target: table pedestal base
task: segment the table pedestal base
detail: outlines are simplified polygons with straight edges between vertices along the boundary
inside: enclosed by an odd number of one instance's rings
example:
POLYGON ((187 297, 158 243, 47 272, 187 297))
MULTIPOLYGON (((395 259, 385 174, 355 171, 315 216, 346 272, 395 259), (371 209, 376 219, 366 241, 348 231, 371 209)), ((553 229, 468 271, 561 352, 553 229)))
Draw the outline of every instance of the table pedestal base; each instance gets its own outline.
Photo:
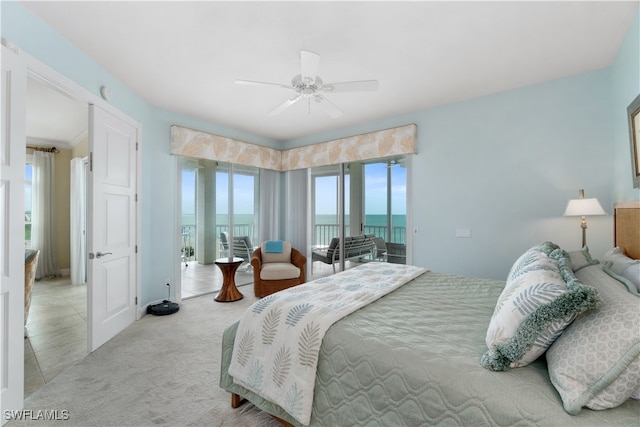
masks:
POLYGON ((215 261, 215 264, 221 269, 223 277, 223 285, 214 300, 218 302, 231 302, 239 300, 243 298, 243 294, 237 289, 235 282, 235 274, 238 268, 242 263, 242 259, 238 258, 234 258, 231 260, 228 258, 220 258, 215 261))

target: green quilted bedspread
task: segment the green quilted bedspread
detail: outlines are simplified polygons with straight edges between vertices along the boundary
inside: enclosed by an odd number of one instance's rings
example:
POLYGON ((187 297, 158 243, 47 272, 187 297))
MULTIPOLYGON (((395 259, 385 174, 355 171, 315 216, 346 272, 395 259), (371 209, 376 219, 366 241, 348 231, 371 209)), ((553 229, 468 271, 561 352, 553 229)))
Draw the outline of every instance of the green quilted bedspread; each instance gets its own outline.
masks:
MULTIPOLYGON (((550 381, 544 357, 525 367, 502 372, 489 371, 480 366, 479 358, 486 351, 485 334, 497 299, 504 285, 499 281, 427 272, 394 292, 340 320, 327 331, 320 351, 313 407, 310 425, 353 426, 357 425, 406 426, 441 425, 562 426, 640 425, 640 401, 628 401, 620 407, 603 411, 584 410, 574 417, 564 411, 560 397, 550 381)), ((280 408, 235 384, 227 373, 237 323, 227 329, 223 337, 221 387, 230 392, 238 393, 262 409, 295 425, 296 421, 280 408)))

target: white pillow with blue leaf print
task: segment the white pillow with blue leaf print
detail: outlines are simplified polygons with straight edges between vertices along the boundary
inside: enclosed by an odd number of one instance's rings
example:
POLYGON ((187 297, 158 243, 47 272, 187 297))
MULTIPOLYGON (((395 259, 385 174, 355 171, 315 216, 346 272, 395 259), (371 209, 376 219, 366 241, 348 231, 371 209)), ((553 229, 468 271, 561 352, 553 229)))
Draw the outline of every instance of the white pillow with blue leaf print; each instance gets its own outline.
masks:
POLYGON ((596 300, 596 292, 576 280, 571 267, 571 260, 568 254, 553 243, 546 242, 541 245, 533 247, 520 256, 511 269, 504 288, 499 298, 486 335, 486 343, 489 349, 481 358, 481 363, 485 368, 498 371, 524 366, 536 360, 548 348, 579 313, 595 306, 596 300))

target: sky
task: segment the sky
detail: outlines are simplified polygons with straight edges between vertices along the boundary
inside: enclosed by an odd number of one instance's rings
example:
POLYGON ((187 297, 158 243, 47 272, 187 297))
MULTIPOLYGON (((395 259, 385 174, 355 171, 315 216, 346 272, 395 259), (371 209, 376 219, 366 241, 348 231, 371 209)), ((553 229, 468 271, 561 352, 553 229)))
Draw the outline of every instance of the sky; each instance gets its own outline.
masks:
MULTIPOLYGON (((372 215, 386 214, 386 202, 387 192, 386 188, 387 172, 386 164, 382 163, 367 165, 365 177, 365 210, 367 214, 372 215)), ((324 177, 316 180, 316 214, 325 215, 335 214, 337 210, 336 189, 336 177, 324 177)), ((253 178, 249 176, 236 174, 234 178, 234 198, 235 206, 233 211, 237 214, 250 214, 254 212, 253 178)), ((406 169, 397 166, 391 168, 393 215, 406 215, 406 169)), ((182 215, 195 214, 195 172, 191 170, 184 170, 182 177, 183 190, 182 215)), ((228 182, 226 173, 216 173, 216 204, 219 212, 228 212, 228 182)))
POLYGON ((25 212, 30 212, 32 205, 31 190, 32 186, 30 185, 32 181, 32 165, 27 164, 25 168, 25 212))

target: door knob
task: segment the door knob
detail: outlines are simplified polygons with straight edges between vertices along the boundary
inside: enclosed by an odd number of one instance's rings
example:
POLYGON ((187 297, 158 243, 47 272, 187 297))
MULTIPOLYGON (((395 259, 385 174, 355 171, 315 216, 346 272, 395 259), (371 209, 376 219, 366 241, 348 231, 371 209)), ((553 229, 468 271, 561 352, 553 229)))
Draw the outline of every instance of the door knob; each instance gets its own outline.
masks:
POLYGON ((96 258, 101 258, 103 256, 113 254, 110 252, 101 253, 103 252, 97 252, 96 254, 96 258))

